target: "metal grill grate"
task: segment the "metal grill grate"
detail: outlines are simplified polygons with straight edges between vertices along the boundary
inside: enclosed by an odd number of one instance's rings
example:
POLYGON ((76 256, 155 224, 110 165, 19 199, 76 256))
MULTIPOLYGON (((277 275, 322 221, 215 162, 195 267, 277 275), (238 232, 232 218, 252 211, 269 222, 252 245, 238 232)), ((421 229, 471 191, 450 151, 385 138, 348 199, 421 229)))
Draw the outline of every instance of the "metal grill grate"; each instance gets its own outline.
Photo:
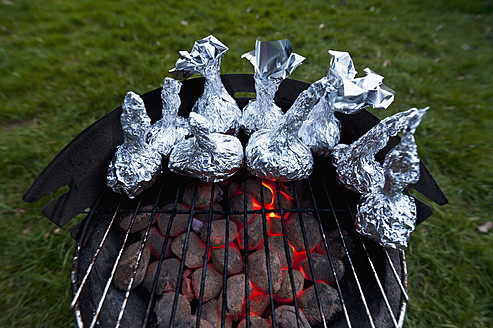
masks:
MULTIPOLYGON (((262 207, 258 210, 247 210, 247 175, 245 170, 229 180, 225 186, 224 211, 213 210, 214 188, 211 189, 209 210, 195 210, 198 182, 196 182, 191 210, 178 210, 177 205, 186 180, 167 171, 152 189, 132 201, 108 192, 100 196, 85 219, 75 254, 72 278, 74 291, 73 305, 79 327, 107 326, 111 327, 128 326, 151 327, 155 324, 152 317, 156 300, 155 291, 174 217, 178 214, 188 214, 186 235, 172 310, 170 324, 175 316, 185 265, 193 216, 198 213, 208 213, 208 227, 199 299, 195 313, 197 319, 195 327, 199 327, 207 266, 210 249, 211 222, 213 214, 224 214, 227 219, 226 233, 229 233, 230 214, 243 215, 245 245, 248 245, 247 214, 260 214, 262 218, 269 287, 270 309, 265 310, 271 315, 272 327, 276 327, 276 317, 273 310, 275 305, 270 266, 266 213, 271 212, 279 213, 282 219, 288 211, 299 218, 310 270, 314 272, 312 260, 309 254, 307 236, 303 221, 304 214, 310 212, 317 219, 324 246, 334 277, 336 273, 325 234, 336 229, 346 256, 346 276, 335 284, 343 314, 328 325, 324 322, 319 326, 352 327, 402 327, 407 299, 407 277, 404 252, 384 249, 360 236, 354 231, 353 214, 359 197, 339 186, 327 160, 320 159, 316 163, 315 173, 308 179, 298 182, 287 183, 294 197, 296 206, 293 210, 283 207, 279 183, 276 183, 277 203, 276 209, 265 208, 262 181, 258 185, 262 207), (143 295, 137 289, 131 290, 134 277, 154 219, 158 214, 170 216, 163 246, 150 296, 143 295), (133 276, 125 292, 116 291, 111 284, 123 251, 128 243, 131 229, 137 214, 143 212, 151 213, 134 268, 133 276), (230 206, 232 179, 244 179, 244 211, 231 211, 230 206), (116 230, 114 223, 119 214, 132 212, 133 216, 129 227, 125 233, 116 230), (297 184, 304 184, 313 205, 310 209, 301 207, 297 184), (172 210, 162 210, 162 204, 167 200, 173 200, 172 210), (347 238, 351 238, 356 251, 351 253, 347 245, 347 238), (153 204, 152 210, 143 210, 143 204, 153 204)), ((281 219, 282 233, 298 326, 300 326, 300 310, 297 301, 285 222, 281 219)), ((221 327, 225 327, 227 288, 227 270, 223 272, 221 327)), ((248 247, 243 251, 245 271, 245 296, 249 293, 248 247)), ((324 318, 324 307, 316 281, 313 276, 319 314, 324 318)), ((226 242, 224 262, 227 268, 229 246, 226 242)), ((246 314, 250 313, 250 299, 245 297, 246 314)), ((252 327, 247 314, 246 327, 252 327)))

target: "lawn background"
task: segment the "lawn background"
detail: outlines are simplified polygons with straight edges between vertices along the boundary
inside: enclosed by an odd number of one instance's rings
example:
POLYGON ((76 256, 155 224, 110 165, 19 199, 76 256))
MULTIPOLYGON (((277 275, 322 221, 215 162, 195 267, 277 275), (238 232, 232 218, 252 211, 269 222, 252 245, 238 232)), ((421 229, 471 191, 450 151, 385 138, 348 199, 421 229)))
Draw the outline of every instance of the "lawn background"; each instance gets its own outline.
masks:
POLYGON ((405 327, 493 327, 493 235, 477 233, 476 227, 492 219, 493 207, 492 185, 493 129, 493 5, 492 1, 276 1, 206 2, 128 1, 33 1, 1 0, 0 6, 0 327, 60 327, 75 326, 69 305, 71 300, 70 273, 75 243, 68 233, 73 222, 60 230, 40 213, 44 201, 32 204, 23 203, 22 196, 36 177, 58 152, 81 131, 109 111, 120 105, 127 90, 143 93, 159 87, 178 57, 178 50, 190 50, 194 41, 212 33, 230 48, 223 59, 222 73, 252 73, 252 65, 239 56, 254 48, 255 39, 272 40, 287 38, 293 42, 294 51, 308 58, 290 77, 311 82, 325 75, 329 64, 328 49, 349 51, 360 74, 366 66, 386 77, 384 82, 396 91, 396 100, 387 111, 371 111, 381 118, 412 107, 431 106, 416 134, 420 155, 449 199, 450 205, 435 208, 435 213, 412 235, 407 255, 409 271, 409 301, 405 327))

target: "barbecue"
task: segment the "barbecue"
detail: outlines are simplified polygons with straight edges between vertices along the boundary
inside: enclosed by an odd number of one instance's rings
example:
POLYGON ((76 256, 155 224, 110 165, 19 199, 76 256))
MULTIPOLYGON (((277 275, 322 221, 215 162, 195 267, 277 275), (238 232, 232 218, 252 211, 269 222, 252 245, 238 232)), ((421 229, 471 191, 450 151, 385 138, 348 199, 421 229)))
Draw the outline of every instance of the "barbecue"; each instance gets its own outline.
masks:
MULTIPOLYGON (((402 327, 407 301, 407 271, 404 251, 384 248, 356 232, 354 223, 359 195, 339 185, 329 159, 316 157, 311 177, 295 182, 275 182, 254 178, 245 167, 223 182, 209 183, 178 175, 166 169, 151 187, 132 199, 115 193, 105 186, 107 168, 116 147, 124 139, 119 124, 121 108, 117 108, 85 130, 43 171, 25 196, 26 201, 36 201, 68 183, 70 191, 44 206, 44 214, 61 227, 87 208, 87 216, 74 227, 72 234, 78 242, 73 264, 73 305, 78 327, 167 327, 171 324, 190 327, 267 327, 285 322, 297 327, 402 327), (148 266, 142 278, 142 266, 148 266), (122 263, 129 263, 122 273, 122 263)), ((350 144, 379 122, 378 118, 363 110, 353 115, 335 114, 342 126, 341 142, 350 144)), ((412 188, 438 204, 446 204, 446 199, 424 164, 420 162, 421 178, 412 188)), ((186 117, 204 89, 204 77, 182 82, 180 114, 186 117)), ((274 101, 284 110, 289 109, 300 92, 308 88, 308 83, 287 79, 281 85, 274 101)), ((240 92, 255 92, 253 75, 222 75, 222 82, 230 95, 240 92)), ((141 95, 152 122, 158 121, 161 111, 161 88, 141 95)), ((431 208, 416 198, 418 224, 431 215, 431 208)), ((387 146, 376 155, 381 162, 388 150, 398 143, 398 137, 391 137, 387 146)), ((251 98, 235 98, 242 109, 251 98)), ((239 138, 245 146, 248 137, 240 132, 239 138)))

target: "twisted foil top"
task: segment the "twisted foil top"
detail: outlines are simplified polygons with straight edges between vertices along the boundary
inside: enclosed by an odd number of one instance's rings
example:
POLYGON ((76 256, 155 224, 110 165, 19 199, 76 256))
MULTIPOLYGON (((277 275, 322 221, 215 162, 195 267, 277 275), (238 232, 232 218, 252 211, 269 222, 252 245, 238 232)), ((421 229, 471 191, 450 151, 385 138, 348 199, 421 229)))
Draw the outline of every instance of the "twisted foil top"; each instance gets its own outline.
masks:
POLYGON ((356 219, 356 225, 358 232, 367 236, 385 246, 395 248, 407 247, 407 243, 410 233, 414 230, 416 218, 416 207, 414 199, 404 194, 403 190, 410 184, 416 183, 420 177, 419 159, 414 138, 414 133, 427 109, 419 110, 415 108, 397 114, 383 120, 351 145, 340 145, 335 148, 333 163, 336 167, 337 176, 346 186, 363 193, 359 203, 356 219), (386 145, 390 136, 394 136, 403 129, 403 135, 400 141, 385 157, 383 165, 374 160, 374 155, 386 145))
POLYGON ((260 129, 278 126, 282 120, 283 112, 274 102, 274 98, 281 82, 295 70, 302 62, 305 58, 293 52, 293 48, 290 40, 284 39, 285 40, 270 41, 264 42, 257 40, 255 50, 242 55, 242 58, 246 58, 251 62, 255 69, 254 80, 255 78, 256 99, 248 103, 243 110, 241 125, 248 135, 260 129))
POLYGON ((246 147, 245 151, 248 170, 258 177, 273 180, 286 181, 303 179, 309 176, 313 170, 313 157, 310 150, 298 137, 298 132, 303 121, 313 107, 318 102, 325 91, 327 80, 328 79, 324 78, 312 84, 307 90, 301 93, 284 116, 282 122, 277 128, 259 130, 252 134, 246 147))
POLYGON ((241 116, 241 111, 233 98, 229 95, 222 82, 220 76, 220 70, 221 60, 228 48, 212 35, 195 42, 191 52, 184 51, 180 51, 181 58, 177 60, 175 67, 169 72, 177 79, 186 79, 197 73, 205 77, 204 92, 194 105, 191 111, 202 115, 211 121, 211 132, 219 132, 237 135, 239 131, 241 116))
POLYGON ((179 142, 173 149, 170 155, 168 166, 171 171, 200 179, 206 182, 217 182, 222 181, 230 177, 241 168, 243 161, 243 148, 239 139, 234 136, 211 132, 212 129, 209 120, 199 114, 194 113, 190 113, 189 122, 190 127, 193 137, 179 142))
POLYGON ((118 146, 114 156, 108 168, 107 181, 107 185, 116 192, 128 195, 129 198, 133 198, 150 186, 161 169, 161 155, 146 143, 146 138, 150 125, 150 119, 147 114, 144 103, 140 96, 132 92, 128 92, 122 106, 122 112, 120 119, 124 138, 124 142, 118 146))
POLYGON ((163 87, 161 94, 163 105, 161 119, 155 122, 151 127, 147 136, 147 142, 164 157, 168 156, 176 143, 184 138, 189 132, 188 122, 185 118, 178 115, 178 112, 181 102, 179 95, 182 86, 181 82, 168 78, 164 78, 163 87))

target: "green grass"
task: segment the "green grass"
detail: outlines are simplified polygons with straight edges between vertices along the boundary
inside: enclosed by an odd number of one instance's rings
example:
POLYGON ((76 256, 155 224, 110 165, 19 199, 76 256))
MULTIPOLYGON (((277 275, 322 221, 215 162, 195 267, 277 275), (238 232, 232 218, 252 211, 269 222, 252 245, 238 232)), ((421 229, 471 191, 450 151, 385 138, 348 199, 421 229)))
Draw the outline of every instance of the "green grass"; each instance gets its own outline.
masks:
POLYGON ((127 90, 143 93, 158 87, 177 58, 179 50, 190 50, 193 42, 212 33, 230 48, 223 61, 222 73, 252 73, 252 66, 239 55, 253 49, 255 39, 270 40, 287 38, 292 41, 295 51, 308 59, 290 77, 301 80, 315 81, 325 74, 328 67, 327 49, 350 51, 358 71, 368 67, 385 76, 385 82, 397 92, 396 100, 388 111, 374 113, 381 117, 412 107, 431 106, 416 134, 420 155, 450 200, 450 205, 435 208, 435 214, 418 228, 412 236, 408 252, 410 302, 405 327, 493 327, 493 234, 479 234, 475 227, 491 219, 493 211, 493 108, 493 80, 491 66, 493 58, 493 3, 489 1, 423 1, 255 1, 232 3, 224 1, 198 2, 128 1, 37 1, 3 0, 0 4, 0 205, 0 327, 59 327, 74 326, 70 305, 70 275, 74 244, 67 226, 60 231, 40 213, 44 201, 27 205, 21 198, 36 177, 57 153, 84 128, 121 103, 127 90))

